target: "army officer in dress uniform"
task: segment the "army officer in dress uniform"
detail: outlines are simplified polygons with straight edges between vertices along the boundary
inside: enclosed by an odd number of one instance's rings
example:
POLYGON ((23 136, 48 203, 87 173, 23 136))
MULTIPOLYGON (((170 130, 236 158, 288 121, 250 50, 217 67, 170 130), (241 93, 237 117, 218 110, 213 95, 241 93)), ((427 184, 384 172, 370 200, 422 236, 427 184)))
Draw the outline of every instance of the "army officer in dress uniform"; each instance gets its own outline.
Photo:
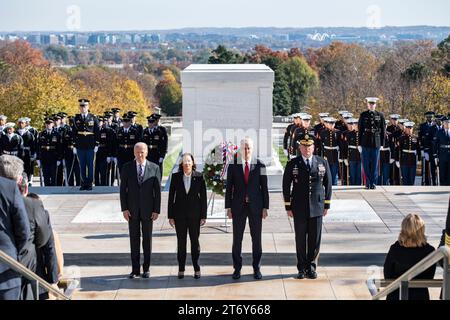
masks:
POLYGON ((128 114, 125 114, 122 120, 123 126, 119 130, 117 134, 117 166, 120 174, 121 174, 123 165, 128 162, 133 161, 134 157, 134 147, 136 143, 141 142, 139 133, 137 128, 131 124, 131 118, 128 117, 128 114))
POLYGON ((41 179, 43 179, 44 186, 57 186, 57 169, 61 164, 63 154, 62 149, 62 137, 54 127, 54 122, 53 118, 45 118, 45 129, 39 133, 37 145, 37 165, 40 169, 41 173, 41 179))
POLYGON ((366 178, 366 189, 376 189, 376 183, 378 179, 378 172, 380 152, 380 148, 384 145, 385 131, 385 127, 386 127, 384 115, 380 112, 376 111, 376 107, 379 100, 378 98, 366 98, 368 110, 361 113, 358 126, 359 128, 359 144, 358 148, 362 156, 363 167, 366 178))
POLYGON ((294 225, 296 241, 297 262, 298 274, 297 278, 302 279, 306 278, 313 279, 317 279, 316 266, 316 259, 318 255, 321 241, 322 221, 323 216, 326 216, 327 212, 330 207, 332 192, 332 179, 330 169, 327 161, 318 156, 314 155, 314 141, 312 137, 305 135, 304 139, 300 141, 300 148, 301 156, 295 158, 288 162, 283 177, 283 195, 288 216, 294 219, 294 225))
POLYGON ((75 146, 74 144, 73 153, 77 155, 79 160, 81 177, 81 185, 80 190, 92 190, 92 187, 94 175, 94 158, 95 154, 98 150, 98 138, 99 130, 98 119, 93 114, 89 113, 89 99, 79 99, 80 113, 75 116, 73 123, 73 131, 75 146))

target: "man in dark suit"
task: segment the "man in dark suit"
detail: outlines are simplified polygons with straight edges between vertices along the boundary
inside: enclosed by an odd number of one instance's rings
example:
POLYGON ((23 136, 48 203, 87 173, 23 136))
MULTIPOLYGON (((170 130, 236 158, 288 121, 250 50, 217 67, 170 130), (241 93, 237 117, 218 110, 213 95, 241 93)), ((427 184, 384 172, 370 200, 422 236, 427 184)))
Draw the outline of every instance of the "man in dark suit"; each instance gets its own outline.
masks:
POLYGON ((146 160, 148 152, 148 146, 144 143, 137 143, 134 147, 135 160, 127 163, 123 166, 121 173, 120 195, 121 207, 124 217, 128 221, 129 227, 132 265, 132 271, 129 278, 135 278, 140 275, 140 243, 141 229, 143 239, 142 244, 144 253, 143 274, 142 278, 149 278, 150 274, 149 272, 151 252, 151 241, 153 222, 157 219, 160 212, 161 201, 160 178, 159 166, 146 160))
POLYGON ((262 246, 261 242, 262 228, 262 219, 266 219, 269 206, 269 199, 266 170, 265 164, 259 160, 253 157, 253 141, 249 138, 245 138, 241 143, 240 155, 236 156, 233 163, 228 166, 227 176, 225 202, 228 217, 233 220, 233 244, 232 251, 234 271, 233 275, 233 279, 239 279, 242 266, 242 255, 241 257, 243 235, 245 230, 246 222, 248 216, 252 243, 254 278, 258 280, 262 278, 260 270, 260 263, 262 255, 262 246))
MULTIPOLYGON (((19 257, 19 252, 21 252, 25 246, 30 235, 30 226, 27 215, 22 196, 16 184, 22 179, 23 165, 19 166, 10 166, 0 173, 3 177, 5 173, 14 172, 19 173, 20 177, 17 182, 1 177, 0 178, 0 250, 7 254, 17 261, 19 257)), ((0 300, 17 300, 20 298, 21 286, 21 276, 5 264, 0 262, 0 300)), ((7 156, 1 156, 0 161, 7 156)))
POLYGON ((283 177, 283 195, 285 203, 285 208, 289 217, 294 219, 294 225, 296 241, 298 279, 308 278, 313 279, 317 279, 316 266, 316 258, 318 257, 321 239, 322 223, 322 217, 326 215, 331 203, 332 187, 332 179, 330 169, 327 161, 320 157, 314 155, 314 142, 313 138, 309 136, 305 136, 300 142, 300 148, 301 156, 295 158, 288 162, 283 177))

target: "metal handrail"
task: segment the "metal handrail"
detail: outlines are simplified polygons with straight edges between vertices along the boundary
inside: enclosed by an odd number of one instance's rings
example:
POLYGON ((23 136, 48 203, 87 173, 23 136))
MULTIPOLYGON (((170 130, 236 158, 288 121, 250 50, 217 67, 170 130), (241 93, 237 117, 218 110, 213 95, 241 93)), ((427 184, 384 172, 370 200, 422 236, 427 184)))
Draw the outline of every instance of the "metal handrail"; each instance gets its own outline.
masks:
MULTIPOLYGON (((62 300, 70 300, 70 298, 53 287, 46 281, 27 268, 17 261, 1 250, 0 251, 0 261, 8 265, 12 269, 20 274, 24 277, 31 281, 35 281, 39 287, 39 285, 53 294, 58 298, 62 300)), ((38 299, 38 291, 37 290, 36 296, 38 299)))
MULTIPOLYGON (((449 278, 450 270, 449 264, 450 254, 450 248, 446 246, 442 246, 423 259, 384 289, 373 296, 372 300, 378 300, 399 289, 400 289, 400 297, 407 297, 407 295, 409 284, 413 279, 443 259, 445 260, 443 266, 444 266, 443 285, 443 300, 450 300, 450 291, 448 287, 450 286, 450 276, 449 278)), ((368 282, 369 289, 372 293, 374 289, 370 287, 368 282)))

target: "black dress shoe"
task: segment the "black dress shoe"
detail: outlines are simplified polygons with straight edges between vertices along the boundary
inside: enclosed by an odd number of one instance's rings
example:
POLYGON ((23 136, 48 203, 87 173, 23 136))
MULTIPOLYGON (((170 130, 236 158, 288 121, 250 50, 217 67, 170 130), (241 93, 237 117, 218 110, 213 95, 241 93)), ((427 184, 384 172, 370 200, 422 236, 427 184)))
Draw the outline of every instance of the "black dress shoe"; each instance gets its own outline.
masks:
POLYGON ((306 278, 311 279, 317 279, 317 274, 316 272, 312 270, 308 270, 306 273, 306 278))
POLYGON ((85 190, 88 191, 92 191, 93 190, 93 186, 91 185, 89 185, 85 187, 85 190))
POLYGON ((368 190, 370 189, 370 186, 365 186, 365 189, 368 190))
POLYGON ((82 191, 86 190, 86 188, 83 184, 82 186, 80 186, 79 190, 82 191))
POLYGON ((300 279, 305 279, 305 271, 300 271, 297 276, 296 278, 302 280, 300 279))
POLYGON ((134 279, 138 277, 140 275, 138 274, 133 272, 129 274, 129 279, 134 279))
POLYGON ((143 273, 142 278, 146 278, 146 279, 150 278, 150 273, 151 272, 147 271, 143 273))
POLYGON ((178 272, 178 279, 183 279, 184 277, 184 272, 178 272))
POLYGON ((201 274, 200 271, 196 271, 194 274, 194 279, 200 279, 201 278, 201 274))
POLYGON ((375 190, 376 188, 375 184, 374 186, 373 184, 370 188, 370 189, 375 190))
POLYGON ((240 271, 235 271, 232 276, 233 279, 236 280, 240 279, 241 275, 240 271))
POLYGON ((256 280, 260 280, 262 279, 262 275, 260 271, 258 270, 256 271, 254 271, 254 279, 256 280))

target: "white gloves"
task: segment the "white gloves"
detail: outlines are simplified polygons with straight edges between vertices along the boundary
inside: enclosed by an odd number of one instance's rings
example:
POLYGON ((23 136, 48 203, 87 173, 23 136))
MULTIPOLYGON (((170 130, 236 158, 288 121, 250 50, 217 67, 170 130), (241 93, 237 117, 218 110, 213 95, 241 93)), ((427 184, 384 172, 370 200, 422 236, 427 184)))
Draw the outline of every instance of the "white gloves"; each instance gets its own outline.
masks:
POLYGON ((61 161, 57 161, 56 163, 58 168, 61 164, 61 161))
POLYGON ((107 157, 107 159, 106 159, 108 164, 111 163, 111 157, 107 157))
POLYGON ((113 157, 115 158, 112 158, 113 162, 117 165, 118 161, 117 158, 113 157))
POLYGON ((285 148, 283 151, 286 156, 288 156, 288 152, 285 148))
POLYGON ((358 149, 359 153, 362 153, 362 147, 360 146, 358 146, 358 149))
POLYGON ((345 159, 344 162, 345 166, 347 166, 348 168, 349 164, 349 163, 347 159, 345 159))
POLYGON ((435 163, 437 167, 439 164, 439 159, 437 158, 435 158, 435 163))
POLYGON ((35 161, 36 159, 36 154, 33 154, 30 159, 31 161, 35 161))
POLYGON ((428 153, 424 153, 424 156, 423 156, 427 162, 428 161, 430 160, 430 157, 428 153))
POLYGON ((341 163, 343 162, 343 159, 338 159, 338 162, 341 163))
POLYGON ((74 146, 73 150, 73 154, 76 155, 77 155, 77 150, 74 146))
POLYGON ((397 168, 400 168, 400 162, 398 161, 396 161, 396 164, 397 168))
POLYGON ((94 153, 97 153, 98 151, 98 146, 95 146, 94 151, 94 153))
POLYGON ((41 167, 41 163, 40 160, 35 161, 37 162, 37 166, 40 168, 41 167))
POLYGON ((393 164, 395 161, 395 159, 390 159, 390 162, 388 163, 393 164))
POLYGON ((164 160, 164 158, 160 158, 159 161, 160 165, 164 160))

